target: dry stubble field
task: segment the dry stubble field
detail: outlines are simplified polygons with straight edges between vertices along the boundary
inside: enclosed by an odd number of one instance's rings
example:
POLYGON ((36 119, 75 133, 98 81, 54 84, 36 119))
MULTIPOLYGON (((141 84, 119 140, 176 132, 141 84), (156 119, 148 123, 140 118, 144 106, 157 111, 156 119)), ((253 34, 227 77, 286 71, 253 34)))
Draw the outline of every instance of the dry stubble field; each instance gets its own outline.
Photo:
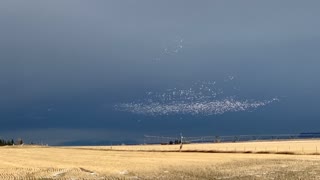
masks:
POLYGON ((320 155, 316 155, 317 147, 320 143, 320 140, 309 140, 307 141, 287 141, 232 143, 206 144, 194 144, 184 145, 183 150, 188 152, 173 152, 180 147, 177 145, 166 145, 116 146, 92 147, 34 147, 30 146, 0 147, 0 179, 320 179, 320 155), (194 151, 204 151, 205 152, 191 152, 194 151), (168 150, 172 152, 164 152, 168 150))

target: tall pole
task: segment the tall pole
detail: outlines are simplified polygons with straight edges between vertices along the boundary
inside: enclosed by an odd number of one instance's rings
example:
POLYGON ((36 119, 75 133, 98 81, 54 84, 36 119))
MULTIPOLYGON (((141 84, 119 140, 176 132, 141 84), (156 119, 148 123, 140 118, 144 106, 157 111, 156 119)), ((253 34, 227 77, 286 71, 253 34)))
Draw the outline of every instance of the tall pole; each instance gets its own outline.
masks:
POLYGON ((180 147, 179 151, 181 151, 183 146, 183 137, 181 132, 180 135, 180 147))

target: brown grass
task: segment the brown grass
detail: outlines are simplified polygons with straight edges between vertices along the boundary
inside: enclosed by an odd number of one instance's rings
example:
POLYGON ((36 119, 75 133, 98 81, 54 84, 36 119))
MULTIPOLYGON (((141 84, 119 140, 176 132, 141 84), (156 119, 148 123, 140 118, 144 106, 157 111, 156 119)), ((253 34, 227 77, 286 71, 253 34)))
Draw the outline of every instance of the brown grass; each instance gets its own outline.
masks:
POLYGON ((319 141, 311 141, 263 142, 257 142, 239 143, 184 145, 184 152, 175 152, 179 146, 163 146, 159 145, 145 146, 120 146, 108 147, 35 147, 4 147, 0 148, 0 179, 21 179, 25 178, 50 179, 320 179, 320 156, 313 155, 311 151, 305 151, 311 155, 304 155, 298 152, 285 150, 281 151, 273 151, 273 145, 291 146, 291 150, 297 149, 303 144, 306 150, 311 149, 311 146, 317 145, 319 141), (262 151, 267 143, 271 151, 262 151), (155 152, 168 150, 172 152, 155 152), (235 153, 233 148, 239 149, 235 153), (256 148, 255 152, 250 147, 256 148), (215 151, 217 147, 221 149, 215 151), (228 153, 223 153, 223 151, 228 151, 228 153))
MULTIPOLYGON (((231 153, 240 152, 263 153, 293 154, 303 154, 303 155, 320 153, 320 140, 294 140, 290 141, 268 141, 254 142, 256 141, 248 142, 226 143, 217 143, 195 144, 184 144, 182 151, 190 151, 197 152, 204 151, 227 152, 231 153)), ((137 151, 169 151, 167 152, 179 151, 179 145, 137 145, 139 146, 133 145, 135 146, 112 146, 114 147, 109 146, 99 147, 100 146, 93 147, 89 147, 91 148, 105 150, 111 149, 114 150, 137 151)), ((81 148, 89 148, 87 147, 78 147, 81 148)))

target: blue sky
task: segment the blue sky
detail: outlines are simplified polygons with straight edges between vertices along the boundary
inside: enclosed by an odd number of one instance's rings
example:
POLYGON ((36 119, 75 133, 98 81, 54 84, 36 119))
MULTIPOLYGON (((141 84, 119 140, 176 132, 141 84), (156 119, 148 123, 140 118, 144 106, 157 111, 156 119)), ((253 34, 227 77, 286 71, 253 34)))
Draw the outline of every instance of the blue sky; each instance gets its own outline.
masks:
POLYGON ((0 116, 2 137, 12 137, 25 136, 29 139, 39 140, 39 136, 46 141, 58 144, 71 134, 75 134, 67 141, 76 141, 82 138, 107 140, 114 139, 139 139, 145 134, 160 135, 176 135, 182 132, 187 136, 274 133, 299 133, 303 131, 319 131, 319 117, 318 108, 320 84, 319 79, 320 54, 318 48, 320 44, 319 1, 313 1, 204 1, 109 1, 34 1, 22 2, 0 1, 0 116), (163 113, 165 108, 170 108, 170 113, 163 113), (215 113, 222 108, 227 109, 220 113, 215 113), (189 94, 177 95, 188 90, 189 94))

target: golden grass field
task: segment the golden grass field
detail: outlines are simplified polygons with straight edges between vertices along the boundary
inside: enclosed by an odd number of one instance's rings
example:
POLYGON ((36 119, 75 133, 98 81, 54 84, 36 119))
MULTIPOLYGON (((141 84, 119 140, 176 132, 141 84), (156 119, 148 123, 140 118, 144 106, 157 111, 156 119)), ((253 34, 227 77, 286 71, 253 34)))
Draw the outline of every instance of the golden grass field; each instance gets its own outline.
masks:
POLYGON ((173 152, 179 150, 179 145, 142 145, 136 146, 68 147, 46 147, 28 146, 0 147, 0 179, 173 179, 287 179, 320 179, 320 155, 317 155, 317 146, 320 146, 320 140, 308 140, 302 141, 298 141, 282 141, 260 142, 230 143, 194 144, 187 144, 183 146, 182 152, 173 152))

